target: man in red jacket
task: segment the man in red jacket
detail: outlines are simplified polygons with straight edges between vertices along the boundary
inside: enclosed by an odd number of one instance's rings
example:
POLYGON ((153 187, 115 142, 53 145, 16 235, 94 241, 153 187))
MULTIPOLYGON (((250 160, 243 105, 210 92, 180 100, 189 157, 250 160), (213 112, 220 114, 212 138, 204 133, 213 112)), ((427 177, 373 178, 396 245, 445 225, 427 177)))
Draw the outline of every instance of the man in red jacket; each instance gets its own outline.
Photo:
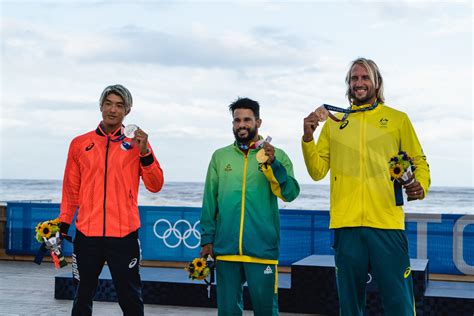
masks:
POLYGON ((149 191, 158 192, 163 186, 163 172, 148 142, 148 135, 141 129, 136 130, 134 136, 126 137, 122 123, 132 106, 132 97, 128 89, 120 85, 113 85, 105 88, 100 98, 100 109, 102 113, 102 120, 95 130, 74 138, 70 145, 64 177, 62 199, 60 210, 61 232, 66 235, 77 209, 76 227, 77 231, 74 241, 74 248, 72 258, 73 275, 76 286, 76 292, 71 315, 92 315, 92 301, 95 294, 99 275, 105 262, 108 264, 117 294, 119 303, 124 315, 144 315, 139 268, 141 252, 138 234, 140 223, 137 201, 140 177, 149 191))

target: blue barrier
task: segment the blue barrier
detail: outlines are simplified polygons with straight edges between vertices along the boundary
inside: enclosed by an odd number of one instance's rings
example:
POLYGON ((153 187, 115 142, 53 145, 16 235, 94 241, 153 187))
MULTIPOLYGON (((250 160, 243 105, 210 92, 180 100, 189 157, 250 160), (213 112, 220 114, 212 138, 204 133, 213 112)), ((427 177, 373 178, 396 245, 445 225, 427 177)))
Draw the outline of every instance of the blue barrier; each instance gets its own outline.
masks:
MULTIPOLYGON (((474 275, 474 215, 434 214, 406 214, 406 230, 409 241, 410 258, 429 259, 431 273, 464 274, 474 275)), ((199 224, 200 208, 192 207, 163 207, 139 206, 142 226, 140 232, 143 260, 181 261, 188 262, 199 254, 200 229, 199 224)), ((328 229, 329 223, 329 211, 291 210, 281 209, 281 246, 280 265, 288 265, 312 254, 326 255, 333 254, 331 247, 333 240, 332 231, 328 229)), ((37 223, 57 217, 59 213, 59 204, 35 203, 8 203, 5 244, 7 254, 35 255, 39 247, 34 237, 34 230, 37 223)), ((65 243, 64 250, 67 256, 71 254, 72 248, 69 243, 65 243)), ((73 224, 70 229, 70 234, 74 236, 75 228, 73 224)))

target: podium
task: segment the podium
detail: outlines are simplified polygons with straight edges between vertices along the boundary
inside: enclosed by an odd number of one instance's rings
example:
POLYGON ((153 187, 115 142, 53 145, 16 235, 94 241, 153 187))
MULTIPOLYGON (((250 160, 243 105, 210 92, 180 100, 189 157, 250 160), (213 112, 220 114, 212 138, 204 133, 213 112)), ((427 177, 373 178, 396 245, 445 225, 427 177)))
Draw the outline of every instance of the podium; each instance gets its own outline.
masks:
MULTIPOLYGON (((339 305, 336 283, 334 257, 327 255, 311 255, 291 265, 291 274, 285 273, 279 273, 279 287, 278 291, 280 312, 284 312, 329 315, 339 315, 339 305)), ((474 283, 464 282, 451 282, 429 281, 429 260, 411 259, 411 264, 417 315, 442 316, 448 315, 465 316, 474 316, 474 283)), ((145 267, 141 269, 143 299, 145 304, 153 304, 202 307, 216 307, 216 288, 215 283, 211 288, 211 295, 209 299, 207 287, 203 281, 191 281, 184 270, 169 268, 153 268, 145 267)), ((118 301, 108 267, 105 266, 100 276, 95 301, 118 301)), ((379 297, 375 277, 367 284, 366 316, 383 315, 383 307, 379 297)), ((55 277, 55 299, 74 299, 75 289, 71 273, 66 273, 55 277)), ((246 286, 244 286, 244 309, 251 309, 251 303, 246 286)))

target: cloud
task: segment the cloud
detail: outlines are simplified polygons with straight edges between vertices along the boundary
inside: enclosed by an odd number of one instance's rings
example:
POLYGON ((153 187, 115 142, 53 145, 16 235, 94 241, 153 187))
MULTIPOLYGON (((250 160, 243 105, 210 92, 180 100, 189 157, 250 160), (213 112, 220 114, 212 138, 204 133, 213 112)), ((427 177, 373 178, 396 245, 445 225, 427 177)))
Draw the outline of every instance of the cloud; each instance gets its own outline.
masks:
POLYGON ((449 118, 445 117, 445 120, 431 120, 417 121, 415 128, 420 139, 424 141, 438 143, 447 143, 461 141, 473 141, 473 121, 469 119, 449 118), (449 119, 449 125, 445 122, 449 119), (456 125, 456 129, 452 127, 456 125))
POLYGON ((444 36, 457 33, 467 33, 472 32, 472 5, 470 1, 452 1, 448 2, 434 1, 392 1, 380 2, 364 1, 371 4, 373 9, 372 13, 374 17, 379 17, 383 15, 384 19, 374 18, 370 28, 383 30, 392 27, 403 28, 409 25, 413 28, 414 23, 427 34, 434 36, 444 36))
POLYGON ((197 28, 188 33, 178 34, 131 25, 90 33, 72 32, 57 30, 52 30, 45 27, 37 27, 33 24, 8 19, 4 25, 4 39, 2 48, 7 58, 20 58, 41 60, 48 57, 61 58, 67 60, 73 59, 81 63, 116 63, 155 64, 176 67, 225 68, 234 69, 252 67, 294 66, 307 64, 315 56, 310 56, 308 49, 303 49, 305 41, 293 34, 284 33, 275 28, 267 27, 261 27, 247 33, 240 32, 222 31, 216 34, 211 34, 206 30, 197 28))
POLYGON ((54 40, 51 35, 36 29, 37 25, 21 21, 5 18, 2 22, 2 39, 1 43, 2 55, 2 60, 11 58, 14 59, 31 59, 40 60, 49 57, 60 55, 61 51, 61 44, 54 40))
POLYGON ((251 33, 227 32, 211 35, 203 32, 187 34, 175 34, 129 26, 111 32, 107 36, 114 39, 113 42, 119 43, 117 47, 112 46, 96 52, 88 53, 88 58, 82 58, 82 61, 89 62, 147 63, 174 66, 213 68, 232 68, 284 66, 301 65, 307 63, 309 56, 297 47, 303 45, 302 40, 290 35, 282 35, 276 36, 274 32, 272 37, 257 36, 251 33))
POLYGON ((250 30, 250 34, 253 34, 256 38, 260 38, 263 41, 270 40, 285 46, 290 46, 299 49, 304 49, 306 45, 304 40, 294 34, 290 34, 279 28, 268 26, 258 26, 250 30))
MULTIPOLYGON (((460 16, 458 18, 454 18, 451 16, 443 15, 442 17, 436 18, 431 19, 430 22, 433 26, 429 33, 434 36, 444 36, 456 34, 463 34, 463 33, 472 35, 472 15, 460 16)), ((472 36, 471 38, 471 44, 472 42, 472 36)))
MULTIPOLYGON (((83 109, 90 110, 91 108, 91 102, 81 102, 76 100, 58 99, 46 99, 42 98, 34 99, 29 96, 26 100, 19 105, 22 108, 27 111, 32 111, 39 110, 37 111, 48 110, 55 110, 64 111, 73 110, 75 111, 83 109)), ((99 101, 94 102, 97 104, 97 110, 99 107, 99 101)))

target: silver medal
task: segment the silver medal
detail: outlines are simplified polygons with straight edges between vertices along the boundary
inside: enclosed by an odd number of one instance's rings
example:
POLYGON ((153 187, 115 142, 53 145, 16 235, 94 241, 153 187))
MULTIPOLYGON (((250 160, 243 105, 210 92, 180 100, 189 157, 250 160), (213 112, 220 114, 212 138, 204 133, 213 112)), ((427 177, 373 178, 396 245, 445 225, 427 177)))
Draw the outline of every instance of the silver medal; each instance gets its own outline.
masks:
POLYGON ((134 138, 135 136, 135 132, 140 128, 136 125, 134 124, 130 124, 125 127, 123 132, 125 136, 125 137, 130 138, 134 138))

